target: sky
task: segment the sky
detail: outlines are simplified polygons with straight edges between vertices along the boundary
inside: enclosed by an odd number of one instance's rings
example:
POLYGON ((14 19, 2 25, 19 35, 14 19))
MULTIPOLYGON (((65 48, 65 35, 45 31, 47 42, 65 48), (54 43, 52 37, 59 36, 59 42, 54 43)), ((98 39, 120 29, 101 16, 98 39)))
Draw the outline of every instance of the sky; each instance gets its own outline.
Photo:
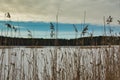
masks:
MULTIPOLYGON (((0 21, 0 33, 1 31, 0 35, 5 36, 12 37, 10 36, 15 37, 31 38, 27 35, 31 32, 32 36, 32 38, 51 38, 50 33, 51 33, 50 24, 49 22, 38 22, 28 21, 30 22, 26 21, 28 22, 24 21, 0 21), (7 28, 8 27, 4 24, 8 23, 17 28, 17 32, 16 33, 13 29, 7 28), (11 33, 12 31, 12 35, 11 33)), ((78 31, 76 34, 75 29, 73 26, 73 24, 69 23, 59 23, 58 26, 58 38, 67 39, 80 38, 81 36, 81 34, 83 30, 83 26, 84 24, 78 24, 74 24, 76 27, 78 31)), ((92 32, 93 36, 103 36, 104 34, 104 26, 102 25, 89 24, 85 24, 85 25, 88 25, 88 30, 87 30, 85 35, 84 36, 84 37, 88 36, 92 36, 91 35, 92 32)), ((106 25, 106 30, 107 36, 110 35, 111 35, 110 32, 110 27, 113 30, 112 35, 119 36, 120 36, 120 26, 118 26, 106 25)), ((56 28, 56 23, 54 22, 52 22, 54 26, 55 30, 56 28)), ((53 32, 56 33, 56 31, 53 32)), ((55 39, 55 34, 54 37, 55 39)))
MULTIPOLYGON (((37 34, 43 33, 47 33, 46 36, 48 39, 49 35, 49 22, 56 22, 56 15, 58 15, 58 21, 63 25, 59 25, 59 28, 62 33, 61 34, 63 38, 67 36, 68 38, 68 35, 65 36, 64 34, 70 34, 72 31, 72 35, 70 35, 69 37, 70 39, 73 34, 74 35, 73 27, 68 28, 67 26, 71 26, 73 24, 77 24, 77 26, 79 26, 85 22, 85 23, 90 25, 90 30, 93 30, 94 28, 94 33, 96 33, 96 35, 100 35, 103 28, 103 17, 104 15, 106 19, 108 16, 112 16, 113 17, 113 21, 111 25, 115 27, 115 31, 119 32, 120 31, 120 27, 118 24, 117 20, 120 20, 120 0, 0 0, 0 20, 3 21, 9 20, 5 17, 4 13, 9 12, 11 16, 11 21, 15 21, 15 22, 12 23, 16 23, 16 21, 21 22, 22 22, 20 26, 16 25, 16 26, 21 28, 22 33, 27 34, 24 29, 26 28, 26 23, 28 29, 32 30, 33 33, 37 35, 34 36, 38 37, 37 34), (30 22, 33 22, 33 24, 28 23, 30 22), (42 27, 38 27, 38 25, 39 23, 39 26, 42 26, 42 27), (85 19, 84 17, 85 15, 85 19), (33 25, 35 26, 32 26, 33 25), (44 28, 43 26, 44 25, 44 28)), ((45 34, 43 37, 45 38, 45 34)), ((78 28, 79 30, 81 29, 79 28, 78 28)), ((43 35, 39 36, 42 37, 42 36, 43 35)), ((3 24, 2 22, 1 24, 3 24)), ((5 30, 4 28, 3 30, 5 30)), ((2 30, 2 27, 1 28, 2 30)), ((5 31, 4 32, 5 34, 5 31)))
POLYGON ((4 14, 6 12, 10 12, 12 16, 12 19, 15 20, 21 21, 21 20, 25 21, 24 20, 30 21, 28 20, 37 21, 48 21, 46 22, 52 21, 56 21, 56 17, 57 11, 59 16, 59 21, 62 22, 71 22, 78 23, 83 22, 84 13, 86 10, 86 22, 91 23, 97 23, 101 24, 102 22, 103 16, 107 16, 106 17, 111 15, 112 16, 116 19, 120 19, 120 0, 0 0, 0 19, 4 19, 3 13, 4 14))

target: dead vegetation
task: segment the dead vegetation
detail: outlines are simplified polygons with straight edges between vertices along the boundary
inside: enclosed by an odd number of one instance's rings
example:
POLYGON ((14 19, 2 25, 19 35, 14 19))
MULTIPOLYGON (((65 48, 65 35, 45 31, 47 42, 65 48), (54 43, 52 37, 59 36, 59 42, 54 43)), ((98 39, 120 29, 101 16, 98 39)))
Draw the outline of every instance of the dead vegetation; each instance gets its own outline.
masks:
POLYGON ((87 48, 75 47, 57 47, 33 48, 12 48, 14 47, 8 48, 1 48, 0 51, 0 80, 119 80, 120 78, 120 46, 104 47, 100 46, 102 47, 91 47, 87 48))

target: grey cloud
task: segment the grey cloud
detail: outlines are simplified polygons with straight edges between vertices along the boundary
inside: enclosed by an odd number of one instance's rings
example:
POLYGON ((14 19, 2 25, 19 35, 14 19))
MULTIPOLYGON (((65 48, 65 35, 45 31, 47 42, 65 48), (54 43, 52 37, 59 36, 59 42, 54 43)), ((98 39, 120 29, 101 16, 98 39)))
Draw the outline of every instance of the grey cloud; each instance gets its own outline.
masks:
POLYGON ((0 12, 4 12, 8 11, 13 12, 15 11, 17 13, 21 13, 28 14, 28 13, 32 15, 36 15, 51 16, 55 16, 58 8, 60 5, 60 13, 59 13, 61 17, 72 17, 77 18, 81 16, 83 16, 83 12, 86 11, 87 11, 88 18, 91 18, 91 20, 100 18, 101 17, 105 15, 110 15, 110 14, 115 16, 119 16, 120 10, 119 11, 120 7, 120 1, 118 0, 0 0, 0 6, 1 4, 0 11, 0 12))

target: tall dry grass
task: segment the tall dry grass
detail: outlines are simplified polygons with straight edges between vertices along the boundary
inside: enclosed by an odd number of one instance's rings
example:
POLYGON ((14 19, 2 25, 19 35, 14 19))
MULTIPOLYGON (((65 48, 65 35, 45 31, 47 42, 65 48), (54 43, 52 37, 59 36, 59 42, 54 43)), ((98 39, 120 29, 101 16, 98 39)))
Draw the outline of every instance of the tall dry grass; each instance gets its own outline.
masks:
POLYGON ((25 48, 21 47, 15 48, 11 47, 1 48, 0 51, 0 80, 119 80, 120 78, 120 46, 110 46, 112 47, 106 46, 102 46, 96 47, 92 46, 88 47, 81 47, 77 46, 79 47, 57 47, 33 48, 25 48))

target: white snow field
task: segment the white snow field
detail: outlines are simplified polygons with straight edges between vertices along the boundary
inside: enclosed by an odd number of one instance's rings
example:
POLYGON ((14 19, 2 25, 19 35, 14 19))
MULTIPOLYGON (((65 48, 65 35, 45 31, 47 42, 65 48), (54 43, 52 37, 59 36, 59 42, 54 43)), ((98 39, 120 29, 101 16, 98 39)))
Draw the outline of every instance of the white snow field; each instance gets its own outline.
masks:
POLYGON ((16 47, 0 47, 0 80, 120 80, 120 46, 110 46, 112 47, 106 46, 94 46, 80 47, 82 46, 72 47, 71 46, 67 47, 62 46, 60 47, 16 47))

